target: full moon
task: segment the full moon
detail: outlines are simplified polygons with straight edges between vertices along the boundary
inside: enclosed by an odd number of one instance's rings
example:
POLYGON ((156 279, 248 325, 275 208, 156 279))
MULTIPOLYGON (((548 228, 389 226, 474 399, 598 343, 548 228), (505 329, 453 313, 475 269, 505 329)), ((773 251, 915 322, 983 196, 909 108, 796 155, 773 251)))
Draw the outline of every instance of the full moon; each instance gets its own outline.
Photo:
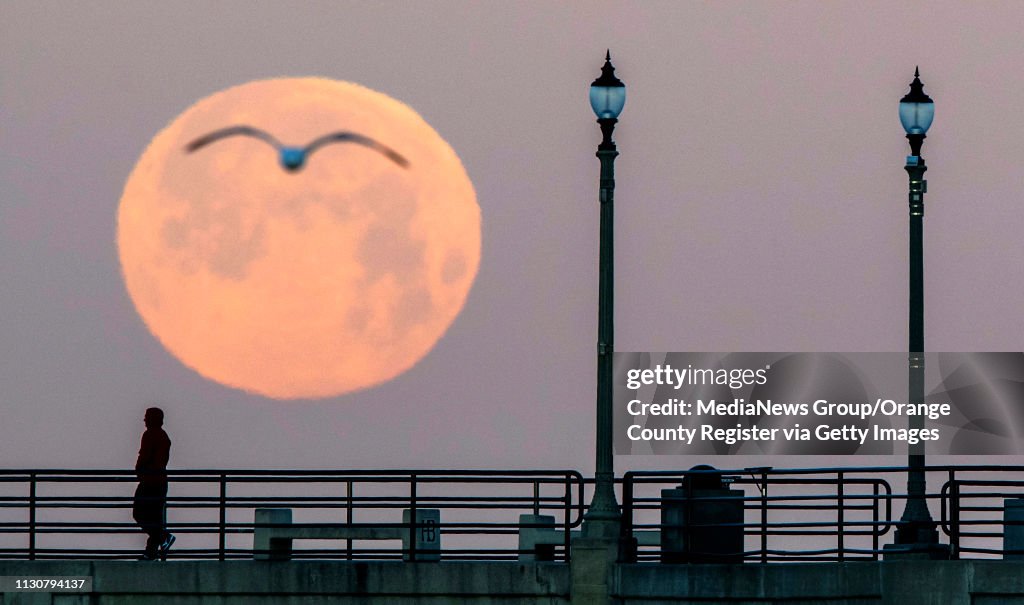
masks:
POLYGON ((471 181, 454 150, 413 109, 391 97, 352 83, 314 78, 259 80, 231 88, 196 102, 154 137, 128 177, 118 211, 117 240, 126 289, 146 326, 170 353, 201 375, 222 384, 278 399, 323 398, 379 385, 410 369, 434 347, 462 309, 480 263, 480 211, 471 181), (310 154, 300 171, 283 170, 279 151, 262 139, 243 136, 228 137, 188 154, 188 143, 218 129, 239 125, 261 129, 289 147, 301 147, 327 133, 347 131, 371 138, 407 159, 405 168, 373 148, 351 143, 328 144, 310 154))

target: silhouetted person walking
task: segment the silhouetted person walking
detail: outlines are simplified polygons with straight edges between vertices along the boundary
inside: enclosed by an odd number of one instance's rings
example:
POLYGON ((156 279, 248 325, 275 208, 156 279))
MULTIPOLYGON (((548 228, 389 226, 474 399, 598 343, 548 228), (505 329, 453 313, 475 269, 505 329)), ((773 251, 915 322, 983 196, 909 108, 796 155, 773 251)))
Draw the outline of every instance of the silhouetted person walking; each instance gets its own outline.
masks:
POLYGON ((154 407, 147 409, 144 417, 146 429, 142 436, 140 452, 135 468, 139 481, 134 497, 133 516, 140 527, 148 536, 145 553, 140 559, 145 560, 154 560, 171 546, 175 540, 174 536, 166 531, 165 509, 168 486, 166 471, 171 441, 162 427, 164 415, 161 409, 154 407))

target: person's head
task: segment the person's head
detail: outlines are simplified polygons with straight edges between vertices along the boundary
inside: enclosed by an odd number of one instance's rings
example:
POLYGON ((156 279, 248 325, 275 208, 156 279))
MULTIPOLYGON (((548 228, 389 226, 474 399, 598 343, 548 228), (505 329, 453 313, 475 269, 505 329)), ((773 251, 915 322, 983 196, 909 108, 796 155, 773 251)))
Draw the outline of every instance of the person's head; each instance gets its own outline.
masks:
POLYGON ((146 410, 144 419, 146 427, 159 427, 163 425, 164 413, 160 408, 152 407, 146 410))

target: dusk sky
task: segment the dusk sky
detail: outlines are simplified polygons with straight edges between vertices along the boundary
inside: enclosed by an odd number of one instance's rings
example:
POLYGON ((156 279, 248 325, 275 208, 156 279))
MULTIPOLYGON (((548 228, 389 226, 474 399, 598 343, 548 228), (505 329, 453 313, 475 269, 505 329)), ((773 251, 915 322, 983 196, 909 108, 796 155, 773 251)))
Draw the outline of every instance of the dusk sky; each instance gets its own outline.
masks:
MULTIPOLYGON (((146 406, 164 408, 173 468, 565 468, 593 473, 597 309, 599 130, 588 102, 588 86, 598 75, 608 48, 628 97, 616 131, 616 349, 620 351, 905 351, 907 344, 907 144, 896 111, 917 66, 937 111, 922 152, 929 166, 925 218, 925 338, 928 351, 1022 351, 1023 252, 1024 43, 1024 2, 278 2, 12 2, 0 6, 0 468, 129 468, 134 464, 146 406), (354 82, 389 95, 413 107, 457 152, 475 188, 482 219, 482 262, 463 309, 433 351, 406 373, 378 387, 324 400, 277 401, 218 385, 181 364, 147 330, 124 286, 116 243, 117 209, 128 176, 150 139, 195 101, 226 88, 262 78, 316 76, 354 82)), ((616 471, 645 467, 689 468, 708 459, 617 457, 616 471)), ((775 466, 807 466, 814 459, 790 458, 775 466)), ((726 458, 715 458, 718 467, 745 466, 726 458)), ((851 457, 828 463, 860 464, 851 457)))

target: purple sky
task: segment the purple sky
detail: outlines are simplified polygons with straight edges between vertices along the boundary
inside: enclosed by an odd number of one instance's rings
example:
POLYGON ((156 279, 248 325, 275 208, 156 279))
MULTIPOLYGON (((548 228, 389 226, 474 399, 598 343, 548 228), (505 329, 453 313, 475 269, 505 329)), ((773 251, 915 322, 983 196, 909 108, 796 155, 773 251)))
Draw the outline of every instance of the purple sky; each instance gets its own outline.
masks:
MULTIPOLYGON (((623 351, 898 351, 906 347, 906 144, 896 110, 918 64, 937 113, 923 151, 928 163, 925 229, 926 347, 935 351, 1023 350, 1024 238, 1021 171, 1024 45, 1019 41, 1024 5, 1018 2, 563 3, 531 2, 254 3, 53 3, 15 1, 0 10, 0 467, 130 467, 135 460, 144 408, 155 403, 166 409, 172 467, 321 468, 429 467, 575 468, 592 473, 596 323, 599 132, 586 97, 608 47, 629 96, 615 136, 621 153, 616 165, 616 349, 623 351), (350 80, 389 94, 416 109, 458 152, 476 189, 484 223, 481 269, 463 312, 431 354, 412 370, 378 389, 316 402, 276 402, 203 380, 165 351, 142 324, 123 286, 115 242, 115 214, 124 181, 151 137, 195 100, 232 85, 266 77, 308 75, 350 80)), ((617 470, 657 465, 686 468, 705 460, 618 458, 617 470)), ((807 465, 811 460, 795 457, 776 466, 807 465)))

